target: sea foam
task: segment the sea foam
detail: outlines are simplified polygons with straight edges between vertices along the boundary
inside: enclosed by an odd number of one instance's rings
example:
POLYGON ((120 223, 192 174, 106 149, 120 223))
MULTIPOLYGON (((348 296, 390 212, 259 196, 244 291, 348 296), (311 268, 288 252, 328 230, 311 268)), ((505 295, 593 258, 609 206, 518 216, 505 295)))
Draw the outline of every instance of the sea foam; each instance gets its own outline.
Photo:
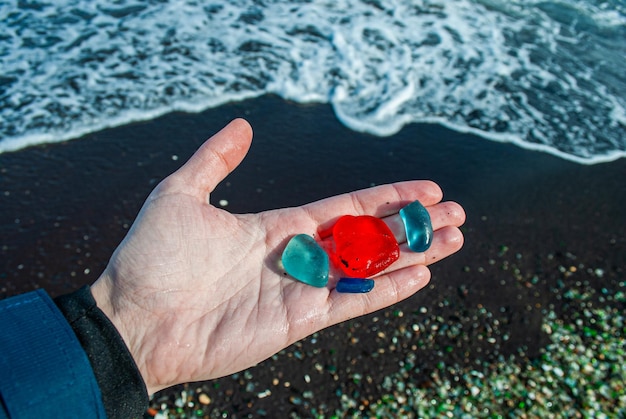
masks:
POLYGON ((584 164, 605 161, 626 156, 626 16, 623 2, 581 1, 461 0, 450 1, 348 0, 298 2, 278 1, 262 4, 252 1, 216 2, 177 1, 144 3, 68 0, 51 3, 0 2, 0 61, 4 72, 0 77, 0 153, 36 144, 68 140, 104 128, 153 118, 171 111, 197 112, 226 103, 272 93, 297 102, 330 103, 339 119, 350 128, 384 137, 395 133, 408 123, 439 123, 453 129, 558 155, 584 164))

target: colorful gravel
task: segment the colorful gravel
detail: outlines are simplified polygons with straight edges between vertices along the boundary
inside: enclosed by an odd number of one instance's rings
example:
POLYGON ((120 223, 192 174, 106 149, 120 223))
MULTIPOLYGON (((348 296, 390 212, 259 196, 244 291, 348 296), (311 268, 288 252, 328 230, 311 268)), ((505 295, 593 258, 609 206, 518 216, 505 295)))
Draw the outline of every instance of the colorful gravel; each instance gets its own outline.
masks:
MULTIPOLYGON (((626 324, 624 319, 626 281, 606 281, 606 287, 598 286, 608 275, 603 268, 588 268, 582 263, 554 264, 555 269, 546 276, 556 280, 549 292, 559 303, 556 311, 553 303, 539 309, 542 314, 542 331, 547 343, 535 351, 520 345, 514 353, 504 354, 512 338, 504 307, 494 312, 480 304, 460 309, 446 318, 439 314, 455 299, 442 299, 433 307, 423 306, 414 310, 391 308, 367 318, 362 323, 357 320, 319 333, 281 352, 259 366, 227 378, 158 395, 152 402, 152 416, 159 418, 237 418, 241 417, 392 418, 448 417, 453 418, 525 418, 610 418, 626 416, 626 324), (331 342, 343 333, 347 348, 325 348, 325 334, 332 335, 331 342), (386 368, 385 372, 363 366, 368 362, 381 362, 395 359, 395 368, 386 368), (301 378, 292 382, 285 379, 299 374, 301 378), (360 347, 368 349, 368 353, 356 355, 360 347), (289 363, 302 367, 297 373, 289 363), (422 354, 432 354, 426 362, 422 354), (367 324, 366 331, 358 330, 367 324)), ((513 278, 519 287, 532 290, 541 282, 537 275, 524 272, 520 254, 512 256, 507 246, 501 246, 495 260, 491 264, 503 279, 513 278)), ((547 261, 577 261, 574 255, 548 255, 547 261)), ((458 289, 458 299, 463 300, 471 291, 471 287, 458 289)))

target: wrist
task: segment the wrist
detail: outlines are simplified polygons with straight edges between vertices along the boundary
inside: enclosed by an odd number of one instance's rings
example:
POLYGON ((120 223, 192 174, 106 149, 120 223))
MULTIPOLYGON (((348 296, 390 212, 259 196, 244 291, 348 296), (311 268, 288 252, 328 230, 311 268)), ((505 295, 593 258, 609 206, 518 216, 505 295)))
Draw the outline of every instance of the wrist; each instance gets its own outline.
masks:
POLYGON ((113 282, 105 272, 100 277, 91 287, 91 292, 98 308, 114 326, 126 347, 131 357, 145 384, 148 395, 160 390, 149 384, 148 375, 137 345, 137 341, 131 333, 134 329, 129 326, 125 318, 125 310, 123 304, 115 304, 116 299, 113 282))

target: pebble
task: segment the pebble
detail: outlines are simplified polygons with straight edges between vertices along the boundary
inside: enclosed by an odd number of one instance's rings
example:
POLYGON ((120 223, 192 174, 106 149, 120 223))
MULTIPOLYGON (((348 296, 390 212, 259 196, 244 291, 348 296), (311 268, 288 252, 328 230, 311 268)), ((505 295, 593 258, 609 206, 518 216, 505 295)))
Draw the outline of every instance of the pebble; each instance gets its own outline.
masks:
POLYGON ((370 279, 360 278, 340 278, 336 286, 336 291, 340 293, 366 293, 372 290, 374 286, 374 280, 370 279))
POLYGON ((397 260, 400 255, 399 246, 392 232, 381 219, 371 216, 357 216, 345 215, 340 218, 332 228, 332 236, 335 246, 334 259, 338 267, 348 276, 366 278, 374 275, 385 269, 397 260))
POLYGON ((415 252, 423 252, 427 250, 432 243, 433 237, 433 229, 429 213, 422 205, 419 201, 415 201, 400 210, 400 215, 405 227, 407 242, 410 249, 415 252))
POLYGON ((298 234, 289 241, 282 255, 282 263, 285 270, 292 277, 306 284, 316 287, 325 287, 328 281, 329 271, 329 259, 326 253, 316 242, 312 237, 305 234, 298 234))
POLYGON ((257 394, 257 397, 261 399, 269 396, 272 394, 270 389, 266 389, 266 390, 261 392, 257 394))

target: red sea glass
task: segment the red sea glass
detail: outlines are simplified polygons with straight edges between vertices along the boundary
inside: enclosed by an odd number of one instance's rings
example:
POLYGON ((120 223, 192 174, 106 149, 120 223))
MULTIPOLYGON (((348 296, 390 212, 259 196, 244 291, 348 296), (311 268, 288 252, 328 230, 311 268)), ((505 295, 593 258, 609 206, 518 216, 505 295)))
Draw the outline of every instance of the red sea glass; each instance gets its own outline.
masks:
POLYGON ((353 277, 367 278, 380 272, 389 266, 399 258, 399 246, 392 232, 382 220, 372 216, 356 216, 344 215, 336 222, 332 229, 332 234, 334 242, 334 251, 331 256, 336 265, 348 276, 353 277))

